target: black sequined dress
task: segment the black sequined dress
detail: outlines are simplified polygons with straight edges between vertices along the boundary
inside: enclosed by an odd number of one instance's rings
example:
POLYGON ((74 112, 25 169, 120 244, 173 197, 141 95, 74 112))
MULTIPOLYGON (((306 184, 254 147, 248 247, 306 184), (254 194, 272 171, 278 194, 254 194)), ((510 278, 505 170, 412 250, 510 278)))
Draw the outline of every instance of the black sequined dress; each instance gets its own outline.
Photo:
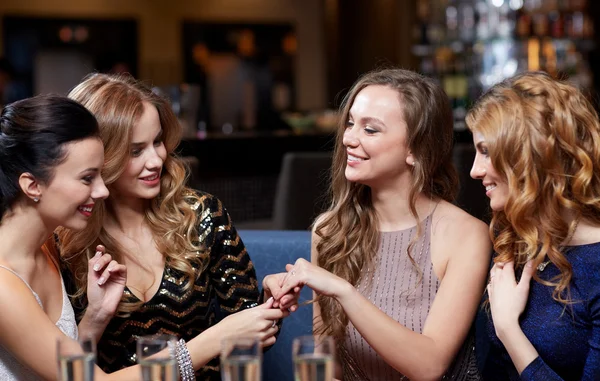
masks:
MULTIPOLYGON (((199 234, 200 238, 210 250, 210 261, 207 270, 203 272, 189 291, 184 292, 184 287, 187 281, 181 273, 167 265, 164 270, 161 284, 155 295, 127 318, 115 317, 108 324, 97 346, 97 364, 108 373, 136 364, 136 339, 141 336, 166 333, 189 341, 226 316, 258 304, 260 295, 255 270, 243 243, 231 221, 230 217, 221 202, 214 196, 200 192, 200 205, 193 205, 200 214, 199 234)), ((221 380, 218 357, 196 372, 197 380, 221 380)), ((139 301, 136 296, 126 287, 123 297, 135 301, 139 301)))

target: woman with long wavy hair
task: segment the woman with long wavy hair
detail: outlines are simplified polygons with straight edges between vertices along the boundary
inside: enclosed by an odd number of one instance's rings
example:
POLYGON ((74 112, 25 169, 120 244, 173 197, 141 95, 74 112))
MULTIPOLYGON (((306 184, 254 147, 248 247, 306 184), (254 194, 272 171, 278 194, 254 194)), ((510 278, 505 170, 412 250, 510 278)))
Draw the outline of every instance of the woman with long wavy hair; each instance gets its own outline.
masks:
MULTIPOLYGON (((93 247, 101 243, 118 262, 127 265, 128 277, 124 293, 116 315, 110 319, 97 345, 99 365, 109 373, 135 364, 135 341, 138 336, 166 333, 177 336, 180 340, 178 350, 187 360, 178 364, 185 381, 192 365, 199 380, 220 380, 218 356, 221 338, 233 335, 259 336, 264 346, 273 345, 278 330, 277 321, 296 308, 297 295, 291 294, 274 309, 272 298, 258 308, 260 296, 255 271, 249 256, 225 208, 215 196, 186 187, 186 168, 174 152, 179 143, 181 128, 167 100, 152 92, 150 88, 128 76, 113 76, 94 74, 70 91, 69 97, 81 103, 97 117, 105 150, 105 163, 102 175, 111 193, 105 201, 97 205, 87 228, 81 231, 59 230, 58 239, 61 255, 74 281, 76 308, 85 309, 86 269, 93 247)), ((267 277, 263 283, 266 294, 270 295, 269 282, 277 277, 267 277)), ((278 287, 279 282, 274 280, 273 287, 278 287)))
POLYGON ((496 85, 481 97, 467 116, 467 125, 471 129, 477 152, 471 172, 472 177, 483 181, 493 214, 489 231, 496 252, 487 290, 489 307, 479 315, 487 328, 478 334, 478 342, 488 344, 480 347, 485 380, 600 380, 600 124, 594 108, 581 92, 567 83, 555 80, 544 73, 534 72, 521 74, 496 85))
POLYGON ((305 284, 316 291, 318 303, 315 307, 314 326, 316 334, 333 336, 336 340, 341 368, 336 371, 337 377, 346 380, 432 380, 447 376, 465 380, 474 368, 474 355, 465 343, 483 291, 490 258, 490 246, 485 224, 451 204, 457 189, 457 179, 452 160, 453 133, 452 112, 447 96, 433 80, 407 70, 389 69, 366 74, 355 83, 343 102, 332 166, 332 206, 315 221, 312 239, 312 263, 302 260, 288 266, 282 292, 305 284))

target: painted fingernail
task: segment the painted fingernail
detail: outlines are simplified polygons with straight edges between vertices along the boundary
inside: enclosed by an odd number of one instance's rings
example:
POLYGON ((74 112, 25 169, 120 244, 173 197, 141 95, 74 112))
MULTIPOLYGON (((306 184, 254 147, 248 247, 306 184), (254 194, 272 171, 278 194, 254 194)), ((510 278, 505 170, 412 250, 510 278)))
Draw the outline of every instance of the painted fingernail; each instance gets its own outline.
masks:
POLYGON ((97 271, 100 270, 101 266, 100 268, 100 264, 95 264, 93 268, 95 270, 93 271, 97 271))
POLYGON ((100 285, 104 284, 105 280, 104 276, 103 278, 102 276, 100 279, 99 277, 98 283, 97 281, 98 285, 100 285))

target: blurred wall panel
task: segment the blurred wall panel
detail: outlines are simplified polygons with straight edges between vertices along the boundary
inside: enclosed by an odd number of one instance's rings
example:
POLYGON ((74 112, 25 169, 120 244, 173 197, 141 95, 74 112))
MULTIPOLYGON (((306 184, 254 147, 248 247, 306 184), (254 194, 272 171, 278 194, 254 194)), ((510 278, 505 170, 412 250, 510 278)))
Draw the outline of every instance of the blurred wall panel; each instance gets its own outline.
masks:
MULTIPOLYGON (((233 54, 217 54, 212 57, 211 68, 209 74, 212 85, 210 88, 211 108, 212 120, 215 126, 223 126, 227 124, 230 126, 236 125, 240 116, 242 100, 243 76, 243 69, 241 60, 233 54)), ((223 132, 233 132, 224 130, 223 132)))
MULTIPOLYGON (((182 66, 183 54, 182 50, 181 25, 183 19, 205 20, 211 22, 288 22, 295 25, 298 41, 297 61, 294 69, 297 83, 296 92, 297 106, 301 109, 319 109, 326 106, 326 90, 324 28, 323 4, 322 0, 201 0, 88 0, 84 1, 66 0, 0 0, 0 16, 11 15, 44 17, 103 18, 135 18, 139 24, 139 78, 152 80, 157 85, 177 83, 183 80, 182 66), (169 68, 168 72, 155 73, 158 68, 169 68), (152 73, 158 78, 155 82, 152 73)), ((3 39, 0 35, 0 45, 3 39)))
POLYGON ((93 63, 90 57, 75 51, 43 51, 38 54, 35 60, 34 67, 34 74, 35 94, 43 94, 52 93, 65 95, 87 75, 93 67, 93 63))
POLYGON ((392 65, 414 70, 417 66, 411 51, 412 43, 411 39, 414 22, 414 14, 415 0, 324 0, 324 15, 326 35, 327 53, 329 102, 338 104, 360 74, 373 70, 379 67, 392 65))
MULTIPOLYGON (((41 86, 35 82, 40 76, 40 70, 53 71, 57 72, 56 78, 46 74, 45 80, 53 81, 56 87, 64 75, 72 78, 76 75, 82 75, 79 79, 91 72, 128 72, 138 77, 138 27, 136 19, 109 19, 72 17, 68 18, 8 15, 2 18, 4 54, 13 69, 13 80, 23 90, 21 96, 35 95, 41 86), (43 63, 38 62, 41 54, 43 55, 43 63), (53 70, 44 68, 49 65, 53 70)), ((61 88, 73 85, 70 79, 61 88)))

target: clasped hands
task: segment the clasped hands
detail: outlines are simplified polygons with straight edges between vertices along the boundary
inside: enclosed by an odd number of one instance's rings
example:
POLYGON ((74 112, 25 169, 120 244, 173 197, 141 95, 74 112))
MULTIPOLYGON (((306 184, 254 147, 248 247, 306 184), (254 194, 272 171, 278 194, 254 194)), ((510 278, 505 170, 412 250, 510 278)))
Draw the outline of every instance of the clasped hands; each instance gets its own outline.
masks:
POLYGON ((275 300, 274 306, 278 306, 283 309, 289 308, 290 312, 297 311, 299 294, 303 287, 307 286, 320 295, 338 298, 343 295, 349 284, 341 278, 300 257, 294 264, 286 264, 286 273, 280 273, 267 276, 263 283, 264 288, 268 296, 272 296, 275 300))

